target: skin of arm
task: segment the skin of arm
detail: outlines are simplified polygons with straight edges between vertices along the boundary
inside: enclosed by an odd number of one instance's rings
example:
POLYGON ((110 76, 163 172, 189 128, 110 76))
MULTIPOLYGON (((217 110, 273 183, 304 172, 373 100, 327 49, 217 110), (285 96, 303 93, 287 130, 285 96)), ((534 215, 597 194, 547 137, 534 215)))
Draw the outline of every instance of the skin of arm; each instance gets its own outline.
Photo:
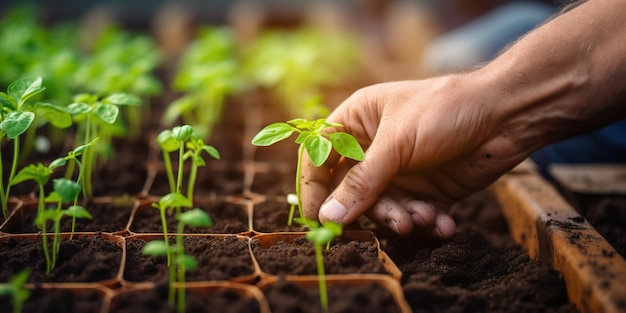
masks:
POLYGON ((301 183, 303 208, 307 217, 349 224, 364 213, 377 223, 386 225, 397 233, 405 235, 416 229, 426 237, 450 238, 455 232, 454 221, 442 211, 451 204, 489 185, 541 147, 561 139, 596 129, 626 116, 626 18, 626 1, 590 0, 558 16, 526 35, 490 63, 474 71, 454 74, 423 80, 382 83, 361 89, 348 98, 329 116, 328 121, 344 124, 343 130, 355 136, 366 150, 365 160, 357 164, 333 154, 319 169, 304 157, 301 183))

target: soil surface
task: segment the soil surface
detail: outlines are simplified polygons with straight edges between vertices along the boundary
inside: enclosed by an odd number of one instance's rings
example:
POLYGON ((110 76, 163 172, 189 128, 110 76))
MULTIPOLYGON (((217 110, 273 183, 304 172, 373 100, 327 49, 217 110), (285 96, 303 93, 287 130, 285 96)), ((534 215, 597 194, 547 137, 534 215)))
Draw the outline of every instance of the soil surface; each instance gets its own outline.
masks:
MULTIPOLYGON (((269 200, 254 205, 253 212, 253 230, 261 233, 290 232, 307 231, 305 227, 293 222, 291 226, 287 225, 289 217, 289 203, 269 200)), ((298 216, 297 207, 294 212, 294 216, 298 216)))
POLYGON ((72 241, 66 240, 61 241, 56 267, 46 276, 46 264, 41 247, 41 241, 10 238, 0 238, 0 278, 0 282, 7 282, 11 277, 25 268, 31 268, 29 282, 102 282, 115 279, 120 267, 122 259, 122 246, 98 234, 91 236, 75 236, 72 241))
MULTIPOLYGON (((251 313, 260 312, 259 302, 255 298, 249 297, 245 297, 235 292, 226 290, 210 292, 208 291, 192 291, 188 289, 186 293, 186 312, 194 313, 209 312, 238 313, 251 313)), ((177 312, 176 307, 167 303, 167 287, 161 285, 160 287, 145 291, 120 293, 114 297, 111 306, 110 313, 173 313, 177 312)))
MULTIPOLYGON (((385 312, 392 313, 400 311, 390 291, 376 283, 370 282, 366 282, 359 286, 350 286, 344 283, 328 286, 328 300, 329 308, 328 312, 332 313, 336 312, 349 313, 374 313, 385 312)), ((263 290, 269 303, 273 313, 288 313, 297 312, 306 313, 325 312, 320 308, 319 291, 318 286, 309 287, 305 287, 288 281, 280 280, 263 290)))
MULTIPOLYGON (((243 206, 224 201, 214 203, 208 203, 196 204, 195 206, 207 212, 211 218, 214 224, 209 228, 186 226, 184 230, 185 233, 228 234, 235 234, 249 232, 249 217, 246 208, 243 206)), ((139 207, 134 216, 129 230, 136 233, 159 233, 163 231, 160 214, 158 209, 154 208, 149 203, 139 207)), ((174 213, 167 215, 167 226, 169 232, 174 232, 178 222, 175 217, 174 213)))
MULTIPOLYGON (((51 289, 38 287, 30 290, 30 295, 28 299, 23 305, 22 312, 52 313, 92 312, 95 313, 99 312, 104 302, 104 297, 103 293, 96 290, 84 289, 80 290, 58 289, 51 289)), ((13 306, 10 300, 0 305, 0 313, 13 313, 13 306)))
MULTIPOLYGON (((84 206, 91 213, 92 219, 80 218, 75 219, 75 232, 96 232, 98 231, 112 233, 121 232, 125 231, 128 224, 133 206, 133 201, 123 201, 117 202, 108 201, 104 202, 93 202, 84 206)), ((21 208, 22 213, 13 215, 0 231, 8 233, 21 234, 32 233, 38 233, 39 229, 34 224, 35 219, 37 212, 37 204, 32 204, 21 208)), ((60 232, 70 232, 72 229, 72 217, 65 217, 61 219, 60 228, 60 232)), ((52 229, 51 222, 47 229, 52 229)))
MULTIPOLYGON (((266 248, 262 248, 258 239, 253 239, 251 245, 253 253, 262 271, 269 274, 278 275, 317 275, 317 269, 315 261, 314 245, 303 236, 295 238, 294 242, 280 241, 266 248)), ((373 241, 369 242, 348 239, 342 237, 334 240, 331 244, 329 250, 324 250, 324 263, 326 274, 374 273, 383 274, 388 273, 383 264, 378 258, 378 249, 373 241)))
MULTIPOLYGON (((248 247, 248 239, 231 236, 210 237, 202 236, 186 236, 184 239, 185 253, 195 257, 199 268, 186 273, 186 281, 200 281, 229 280, 254 275, 254 268, 248 247)), ((144 255, 141 251, 146 241, 139 236, 127 239, 126 247, 127 259, 123 278, 128 281, 135 282, 161 282, 168 280, 167 260, 165 256, 159 257, 144 255)), ((163 240, 163 237, 149 237, 154 239, 163 240)))

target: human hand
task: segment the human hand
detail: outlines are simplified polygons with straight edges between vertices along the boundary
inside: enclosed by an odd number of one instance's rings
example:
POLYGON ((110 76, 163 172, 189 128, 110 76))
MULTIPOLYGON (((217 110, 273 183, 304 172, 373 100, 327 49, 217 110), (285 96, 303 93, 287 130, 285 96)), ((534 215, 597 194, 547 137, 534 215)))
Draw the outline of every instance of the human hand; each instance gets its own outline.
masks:
POLYGON ((485 102, 490 98, 486 90, 473 90, 471 78, 466 75, 455 75, 420 81, 409 81, 378 84, 357 91, 336 109, 326 120, 345 125, 342 130, 353 135, 366 151, 365 159, 360 164, 332 153, 328 161, 320 167, 315 167, 305 155, 303 162, 301 186, 303 210, 308 218, 318 218, 322 221, 331 220, 344 224, 352 223, 362 214, 402 235, 408 234, 416 228, 427 237, 449 238, 455 233, 455 222, 444 212, 449 205, 487 186, 528 156, 531 151, 514 142, 497 104, 485 102))

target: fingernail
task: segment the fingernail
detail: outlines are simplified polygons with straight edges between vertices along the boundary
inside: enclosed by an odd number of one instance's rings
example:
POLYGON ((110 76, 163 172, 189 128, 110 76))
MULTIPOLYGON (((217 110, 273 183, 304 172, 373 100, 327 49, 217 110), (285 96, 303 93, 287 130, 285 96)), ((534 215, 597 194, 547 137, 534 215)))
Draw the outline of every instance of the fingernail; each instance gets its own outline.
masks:
POLYGON ((415 224, 420 225, 424 225, 424 222, 420 216, 416 213, 412 213, 411 216, 412 219, 415 224))
POLYGON ((347 209, 338 201, 333 198, 328 199, 321 207, 320 211, 322 215, 331 220, 337 223, 342 223, 344 218, 347 213, 347 209))
POLYGON ((388 225, 390 229, 396 233, 399 233, 397 222, 393 220, 392 220, 390 221, 389 221, 387 225, 388 225))

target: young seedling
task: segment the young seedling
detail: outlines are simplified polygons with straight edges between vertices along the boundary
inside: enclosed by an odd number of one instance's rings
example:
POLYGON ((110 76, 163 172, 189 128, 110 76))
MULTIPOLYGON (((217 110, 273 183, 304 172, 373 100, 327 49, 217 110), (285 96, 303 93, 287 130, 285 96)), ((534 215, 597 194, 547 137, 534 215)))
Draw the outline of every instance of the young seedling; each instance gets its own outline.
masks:
MULTIPOLYGON (((46 262, 46 273, 49 273, 54 267, 60 244, 59 237, 60 220, 62 216, 70 216, 74 219, 77 218, 91 218, 89 212, 82 207, 77 205, 78 196, 81 190, 79 183, 66 179, 54 179, 54 191, 46 198, 44 188, 47 183, 54 170, 65 165, 68 159, 73 159, 80 155, 92 145, 98 138, 88 144, 80 146, 68 153, 68 156, 54 160, 47 167, 41 163, 30 165, 24 168, 11 180, 10 185, 15 185, 28 180, 34 180, 38 185, 39 191, 37 212, 35 223, 42 232, 42 238, 44 251, 44 255, 46 262), (47 236, 47 228, 46 226, 49 219, 53 222, 54 235, 53 240, 52 251, 48 251, 47 236), (45 202, 52 202, 57 203, 57 209, 45 210, 45 202), (62 204, 73 201, 73 205, 65 210, 61 210, 62 204)), ((74 221, 73 219, 72 231, 72 236, 74 229, 74 221)))
MULTIPOLYGON (((115 124, 117 122, 121 106, 137 106, 142 103, 141 99, 134 96, 122 93, 115 93, 103 98, 90 94, 79 94, 74 97, 74 102, 67 106, 68 111, 74 118, 78 125, 80 131, 77 135, 77 141, 86 144, 92 141, 94 138, 99 137, 100 141, 96 147, 88 150, 83 154, 81 159, 84 173, 81 182, 84 197, 90 197, 92 194, 92 173, 96 165, 97 157, 96 152, 101 152, 107 150, 111 145, 111 138, 116 131, 115 124)), ((69 166, 65 178, 70 178, 73 174, 73 168, 69 166)))
POLYGON ((7 284, 0 284, 0 297, 5 296, 10 296, 12 300, 13 304, 13 313, 21 313, 24 302, 28 299, 30 295, 30 291, 24 287, 27 281, 30 274, 30 269, 26 268, 21 271, 11 278, 7 284))
POLYGON ((164 241, 158 240, 148 242, 142 250, 142 253, 154 256, 172 255, 174 260, 170 265, 168 262, 169 272, 169 287, 168 302, 172 305, 177 301, 177 312, 181 313, 185 312, 185 290, 184 286, 186 271, 197 269, 197 262, 193 256, 185 254, 184 249, 183 232, 186 225, 197 227, 211 227, 213 223, 208 214, 201 209, 196 208, 182 213, 177 217, 178 221, 175 242, 175 246, 170 248, 167 236, 164 241), (178 289, 175 297, 174 282, 178 282, 178 289))
MULTIPOLYGON (((32 77, 18 80, 10 84, 7 89, 7 93, 0 92, 0 142, 6 136, 8 140, 13 140, 13 152, 10 170, 6 178, 2 167, 0 170, 0 199, 2 207, 2 211, 5 219, 8 213, 8 199, 10 195, 11 182, 17 171, 18 163, 21 157, 20 137, 31 128, 36 115, 49 120, 55 126, 62 128, 70 126, 72 122, 68 112, 63 108, 47 103, 29 101, 44 90, 41 77, 32 77), (5 178, 7 183, 6 187, 4 186, 5 178)), ((0 163, 2 163, 2 155, 0 152, 0 163)))
POLYGON ((321 227, 318 221, 303 218, 299 218, 295 220, 304 226, 308 227, 309 231, 307 232, 306 237, 309 241, 313 242, 315 252, 319 286, 320 300, 321 307, 324 312, 328 312, 328 299, 326 282, 322 247, 325 245, 327 250, 330 244, 334 238, 342 235, 342 225, 331 221, 324 223, 321 227))
MULTIPOLYGON (((53 238, 52 247, 50 252, 51 258, 50 263, 47 267, 46 275, 53 269, 56 265, 57 257, 60 250, 60 222, 63 216, 69 216, 73 218, 92 218, 91 214, 83 207, 79 205, 71 205, 66 209, 62 209, 64 203, 75 201, 82 190, 80 184, 65 178, 53 179, 54 190, 44 201, 47 203, 55 203, 57 207, 44 210, 43 213, 36 216, 36 224, 41 225, 40 227, 45 228, 49 219, 52 223, 53 227, 53 238)), ((47 240, 45 236, 43 238, 43 248, 47 250, 47 240)))
POLYGON ((191 43, 183 53, 178 64, 178 70, 171 87, 184 95, 169 104, 163 116, 164 124, 169 125, 180 119, 184 123, 192 125, 200 138, 207 140, 211 138, 213 127, 220 119, 223 106, 226 98, 242 89, 242 81, 235 36, 226 28, 206 28, 200 30, 195 41, 191 43))
MULTIPOLYGON (((300 190, 301 166, 303 154, 305 150, 314 165, 319 167, 325 162, 333 149, 342 156, 358 161, 362 161, 364 157, 364 152, 356 139, 350 134, 343 132, 326 132, 327 127, 342 127, 342 124, 326 122, 326 119, 319 119, 312 121, 304 119, 296 119, 285 122, 280 122, 268 125, 259 132, 252 140, 252 144, 259 146, 268 146, 288 138, 294 133, 299 133, 294 143, 299 144, 295 188, 300 217, 304 217, 302 206, 300 190)), ((288 223, 288 225, 292 225, 293 213, 295 205, 291 205, 288 223)))
POLYGON ((205 144, 202 138, 196 134, 191 126, 187 125, 175 126, 172 130, 163 130, 157 137, 156 141, 161 149, 171 193, 182 193, 183 171, 183 164, 187 159, 191 159, 191 169, 187 184, 187 198, 193 201, 193 193, 195 186, 198 168, 207 164, 202 157, 202 151, 206 152, 212 157, 219 160, 220 156, 219 152, 214 147, 205 144), (178 150, 179 154, 178 170, 176 180, 174 180, 173 166, 169 154, 178 150))
POLYGON ((167 255, 167 263, 170 267, 172 257, 169 248, 168 236, 167 223, 167 219, 166 214, 168 210, 170 211, 176 208, 177 212, 176 215, 178 216, 181 214, 180 209, 184 207, 188 208, 192 207, 192 202, 186 197, 179 193, 169 193, 159 199, 158 203, 152 203, 152 207, 157 208, 160 212, 161 221, 164 235, 164 243, 166 247, 167 255))

